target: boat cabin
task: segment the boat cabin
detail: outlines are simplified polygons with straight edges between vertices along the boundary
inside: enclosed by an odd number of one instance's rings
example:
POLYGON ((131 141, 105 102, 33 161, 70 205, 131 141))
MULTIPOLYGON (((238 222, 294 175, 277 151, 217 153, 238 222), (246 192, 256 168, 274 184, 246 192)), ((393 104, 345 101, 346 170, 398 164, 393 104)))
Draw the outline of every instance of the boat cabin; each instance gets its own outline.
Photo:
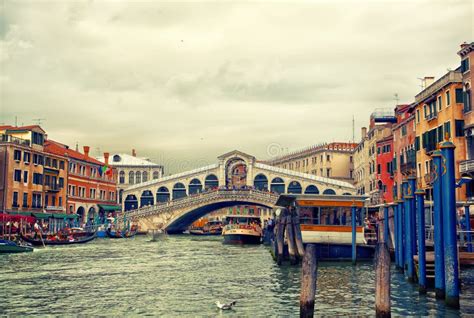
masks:
POLYGON ((226 216, 224 221, 224 225, 231 224, 249 225, 254 224, 261 226, 261 220, 260 216, 256 216, 248 215, 249 216, 241 215, 228 215, 230 216, 226 216))

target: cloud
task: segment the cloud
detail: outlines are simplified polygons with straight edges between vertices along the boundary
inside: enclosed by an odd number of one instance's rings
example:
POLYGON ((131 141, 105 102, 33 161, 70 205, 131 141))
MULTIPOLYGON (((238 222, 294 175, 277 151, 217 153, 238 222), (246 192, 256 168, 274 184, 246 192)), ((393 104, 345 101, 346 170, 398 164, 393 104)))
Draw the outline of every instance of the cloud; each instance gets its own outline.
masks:
POLYGON ((347 141, 352 138, 352 115, 356 120, 356 128, 367 124, 370 113, 376 108, 395 106, 394 93, 398 93, 402 102, 411 102, 419 89, 418 77, 433 75, 438 77, 459 64, 457 52, 460 43, 472 40, 472 12, 470 1, 454 1, 448 6, 443 3, 423 1, 413 3, 401 1, 365 2, 327 1, 286 3, 176 3, 85 1, 63 2, 18 2, 3 1, 0 13, 0 122, 13 123, 16 115, 20 123, 30 124, 34 118, 47 118, 43 125, 51 138, 70 144, 89 145, 102 151, 129 151, 135 147, 139 154, 169 163, 171 171, 213 162, 218 155, 233 149, 241 149, 263 159, 269 156, 267 147, 276 143, 290 150, 320 142, 347 141))

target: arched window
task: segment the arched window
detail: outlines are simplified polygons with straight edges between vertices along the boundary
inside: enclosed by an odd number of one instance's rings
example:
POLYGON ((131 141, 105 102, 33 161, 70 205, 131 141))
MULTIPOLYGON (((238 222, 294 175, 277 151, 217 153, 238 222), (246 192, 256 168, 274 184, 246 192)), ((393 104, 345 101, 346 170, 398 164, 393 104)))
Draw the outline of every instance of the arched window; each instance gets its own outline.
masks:
POLYGON ((342 194, 344 195, 351 195, 351 193, 346 193, 348 192, 344 193, 342 194))
POLYGON ((158 179, 159 177, 159 172, 158 171, 154 171, 153 174, 153 179, 158 179))
POLYGON ((142 180, 143 182, 147 182, 148 180, 148 174, 145 170, 142 175, 142 180))
POLYGON ((337 193, 332 189, 327 189, 325 190, 324 190, 323 194, 328 195, 334 195, 337 193))
POLYGON ((195 178, 196 179, 191 180, 190 184, 189 185, 189 194, 193 194, 202 192, 202 185, 200 180, 195 178))
POLYGON ((208 175, 205 179, 205 190, 210 189, 218 187, 218 177, 212 174, 210 175, 208 175))
POLYGON ((278 193, 280 194, 285 192, 285 187, 284 180, 278 177, 276 178, 274 178, 271 182, 270 191, 273 192, 278 193))
POLYGON ((125 182, 125 173, 124 171, 120 171, 119 176, 119 182, 120 184, 124 184, 125 182))
POLYGON ((113 162, 120 162, 121 161, 121 157, 118 155, 114 155, 113 158, 113 162))
POLYGON ((319 189, 314 185, 310 185, 308 186, 307 186, 305 190, 305 194, 319 194, 319 189))
POLYGON ((165 202, 170 200, 170 194, 168 188, 162 186, 157 190, 156 199, 157 202, 165 202))
POLYGON ((287 193, 297 194, 301 194, 302 192, 302 188, 300 183, 296 181, 292 181, 288 186, 288 190, 287 193))
POLYGON ((183 183, 176 183, 173 188, 173 194, 172 198, 173 200, 185 197, 187 196, 186 191, 186 189, 183 183))
POLYGON ((134 173, 135 172, 131 171, 129 173, 129 184, 134 184, 134 173))
POLYGON ((262 174, 259 174, 255 177, 254 182, 254 187, 259 190, 263 190, 267 191, 268 189, 268 180, 266 176, 262 174))
POLYGON ((141 172, 139 171, 137 171, 135 175, 136 176, 136 180, 135 180, 137 184, 141 183, 141 172))

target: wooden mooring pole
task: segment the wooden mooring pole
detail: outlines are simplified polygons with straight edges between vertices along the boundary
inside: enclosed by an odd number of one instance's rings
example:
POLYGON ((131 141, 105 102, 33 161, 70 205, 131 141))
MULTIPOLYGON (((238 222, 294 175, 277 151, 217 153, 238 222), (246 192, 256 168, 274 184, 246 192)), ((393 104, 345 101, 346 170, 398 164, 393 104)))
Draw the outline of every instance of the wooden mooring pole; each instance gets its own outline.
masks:
POLYGON ((391 317, 390 292, 390 254, 386 243, 378 243, 376 248, 375 261, 375 285, 375 301, 376 317, 391 317))
POLYGON ((304 255, 302 265, 301 287, 300 302, 300 316, 305 318, 314 316, 314 310, 316 289, 317 275, 317 267, 316 248, 316 244, 307 244, 304 255))
POLYGON ((286 209, 282 209, 279 216, 278 215, 276 234, 277 253, 276 258, 278 266, 279 264, 280 266, 284 257, 284 239, 285 227, 287 211, 286 209))
POLYGON ((286 229, 285 227, 288 246, 288 252, 290 260, 290 265, 294 265, 298 263, 298 261, 296 253, 296 246, 294 234, 294 228, 292 222, 292 218, 290 214, 289 213, 286 217, 286 229))
POLYGON ((292 215, 292 221, 294 229, 294 232, 297 250, 300 258, 303 258, 305 252, 303 243, 302 238, 301 228, 300 227, 299 217, 296 213, 292 215))

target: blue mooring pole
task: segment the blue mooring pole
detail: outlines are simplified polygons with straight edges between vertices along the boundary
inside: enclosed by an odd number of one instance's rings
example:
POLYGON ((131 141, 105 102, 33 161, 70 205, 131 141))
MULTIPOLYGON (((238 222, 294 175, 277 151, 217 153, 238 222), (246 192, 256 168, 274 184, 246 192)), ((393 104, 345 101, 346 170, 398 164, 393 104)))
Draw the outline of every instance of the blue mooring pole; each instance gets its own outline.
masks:
POLYGON ((394 227, 393 231, 394 235, 394 245, 395 263, 397 268, 399 268, 399 256, 398 251, 400 246, 398 236, 399 230, 398 232, 399 227, 398 222, 398 205, 395 200, 395 202, 391 205, 392 207, 393 216, 394 222, 394 227))
POLYGON ((399 200, 397 205, 398 207, 398 217, 399 231, 398 229, 399 235, 398 234, 399 238, 398 237, 399 243, 399 251, 398 249, 399 257, 399 269, 400 267, 402 274, 404 271, 405 264, 404 259, 404 209, 404 202, 403 200, 399 200))
POLYGON ((426 293, 427 288, 426 267, 426 257, 425 234, 425 222, 424 199, 425 191, 420 188, 415 191, 417 204, 416 208, 418 219, 418 272, 419 292, 423 294, 426 293))
POLYGON ((431 155, 433 162, 434 171, 433 182, 433 196, 434 218, 434 241, 435 263, 435 295, 437 299, 445 299, 445 279, 444 256, 443 224, 442 194, 441 173, 442 175, 442 159, 440 150, 435 150, 431 155))
POLYGON ((351 209, 351 215, 352 235, 352 264, 355 265, 356 263, 356 219, 356 215, 357 209, 355 205, 356 204, 354 204, 351 209))
POLYGON ((460 292, 459 285, 459 269, 456 223, 457 225, 455 182, 455 169, 454 152, 455 146, 452 142, 446 141, 440 144, 442 158, 444 162, 442 177, 442 192, 443 198, 442 202, 444 222, 444 237, 445 259, 445 287, 446 289, 445 302, 448 307, 459 308, 459 296, 460 292))
POLYGON ((471 231, 470 218, 470 207, 471 206, 467 205, 463 208, 465 208, 465 214, 466 226, 467 246, 467 250, 470 254, 471 253, 473 252, 472 239, 470 231, 471 231))
POLYGON ((416 218, 417 220, 416 209, 416 201, 415 194, 417 186, 416 185, 416 177, 411 175, 408 179, 409 186, 411 190, 410 191, 412 198, 410 202, 411 209, 410 207, 411 215, 411 227, 412 249, 412 255, 416 255, 417 253, 417 225, 416 218))
POLYGON ((384 242, 388 247, 389 237, 389 208, 388 204, 385 204, 384 207, 384 223, 383 232, 384 242))
POLYGON ((404 198, 405 202, 405 219, 406 221, 405 228, 406 244, 405 242, 406 255, 406 259, 405 259, 407 266, 406 274, 408 281, 414 282, 415 278, 415 272, 413 256, 414 255, 413 246, 413 241, 415 238, 411 235, 413 234, 412 229, 412 216, 415 211, 412 211, 412 201, 414 200, 413 191, 408 181, 404 179, 405 190, 405 194, 404 198))

